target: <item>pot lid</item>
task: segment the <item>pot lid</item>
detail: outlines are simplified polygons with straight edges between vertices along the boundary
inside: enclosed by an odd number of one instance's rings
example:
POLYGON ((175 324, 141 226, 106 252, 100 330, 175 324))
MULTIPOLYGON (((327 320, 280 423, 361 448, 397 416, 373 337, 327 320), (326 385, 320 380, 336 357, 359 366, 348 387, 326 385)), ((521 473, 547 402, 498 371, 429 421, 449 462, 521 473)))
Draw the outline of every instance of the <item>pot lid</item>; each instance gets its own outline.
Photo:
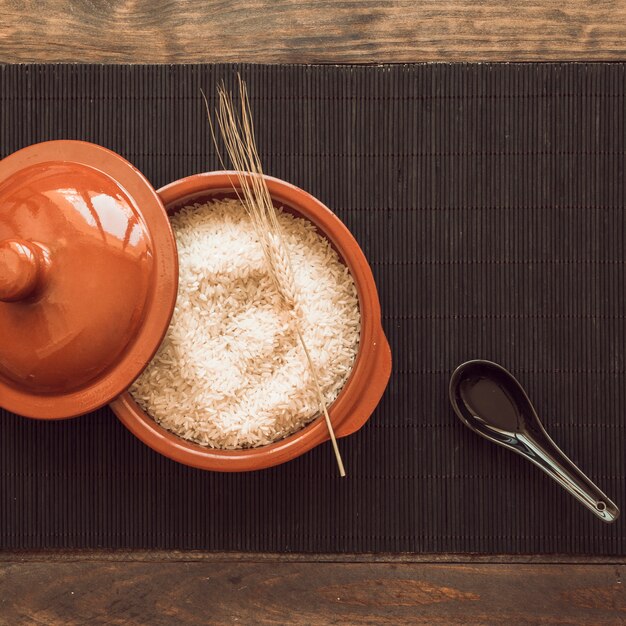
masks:
POLYGON ((28 417, 47 418, 73 417, 102 407, 129 387, 153 356, 165 335, 174 307, 178 283, 178 261, 173 233, 161 200, 146 178, 121 156, 102 147, 81 141, 52 141, 29 146, 0 161, 0 407, 28 417))

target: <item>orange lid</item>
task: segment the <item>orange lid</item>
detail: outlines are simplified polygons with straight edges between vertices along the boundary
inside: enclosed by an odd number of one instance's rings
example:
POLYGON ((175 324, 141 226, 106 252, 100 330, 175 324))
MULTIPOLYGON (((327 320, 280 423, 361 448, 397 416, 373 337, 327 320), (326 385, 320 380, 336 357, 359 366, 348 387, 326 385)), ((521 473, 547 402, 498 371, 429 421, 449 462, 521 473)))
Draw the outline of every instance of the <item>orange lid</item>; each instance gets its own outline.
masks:
POLYGON ((121 156, 97 145, 76 141, 53 141, 29 146, 0 161, 0 407, 22 415, 40 418, 67 418, 104 406, 130 386, 156 352, 169 325, 177 294, 178 266, 176 247, 170 224, 159 196, 142 174, 121 156))

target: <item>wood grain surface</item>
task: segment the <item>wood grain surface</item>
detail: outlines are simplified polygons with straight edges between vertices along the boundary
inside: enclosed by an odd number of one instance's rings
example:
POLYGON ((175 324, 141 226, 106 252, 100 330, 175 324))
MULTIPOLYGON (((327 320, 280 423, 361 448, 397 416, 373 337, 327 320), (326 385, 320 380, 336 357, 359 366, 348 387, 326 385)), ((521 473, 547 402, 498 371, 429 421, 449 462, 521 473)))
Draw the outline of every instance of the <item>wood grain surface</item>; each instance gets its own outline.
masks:
POLYGON ((100 561, 81 560, 0 562, 0 624, 74 624, 95 623, 118 624, 336 624, 504 624, 622 624, 626 623, 625 564, 572 564, 565 569, 559 564, 538 564, 370 563, 364 562, 338 563, 266 561, 163 561, 157 565, 154 561, 104 559, 100 561))
POLYGON ((241 0, 233 3, 223 0, 47 0, 0 0, 0 62, 89 62, 122 63, 255 62, 261 63, 470 61, 543 60, 626 60, 626 3, 622 0, 520 0, 421 0, 241 0))

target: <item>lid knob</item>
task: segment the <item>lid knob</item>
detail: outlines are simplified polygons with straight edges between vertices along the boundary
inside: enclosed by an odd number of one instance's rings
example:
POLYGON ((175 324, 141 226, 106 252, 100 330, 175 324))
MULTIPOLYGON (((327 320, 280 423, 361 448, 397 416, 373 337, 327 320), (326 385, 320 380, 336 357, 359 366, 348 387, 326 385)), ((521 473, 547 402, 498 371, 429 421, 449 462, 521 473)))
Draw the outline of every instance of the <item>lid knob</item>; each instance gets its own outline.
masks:
POLYGON ((0 240, 0 301, 13 302, 25 299, 32 295, 40 282, 42 266, 41 259, 43 250, 36 244, 16 239, 0 240))

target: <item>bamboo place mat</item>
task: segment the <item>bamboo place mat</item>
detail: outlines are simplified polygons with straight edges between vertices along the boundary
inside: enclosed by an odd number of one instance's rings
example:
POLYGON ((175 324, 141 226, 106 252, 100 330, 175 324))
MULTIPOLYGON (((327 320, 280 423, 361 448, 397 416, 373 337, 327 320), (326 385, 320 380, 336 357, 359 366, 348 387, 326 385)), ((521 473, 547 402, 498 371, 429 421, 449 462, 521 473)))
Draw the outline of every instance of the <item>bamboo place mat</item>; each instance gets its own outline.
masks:
POLYGON ((0 148, 3 156, 35 142, 66 137, 96 142, 124 155, 157 186, 196 172, 220 169, 211 145, 200 88, 213 97, 220 78, 232 86, 238 69, 249 85, 265 171, 308 190, 333 209, 352 231, 371 262, 380 292, 384 323, 394 354, 394 372, 382 404, 362 431, 340 442, 350 476, 339 480, 329 444, 283 466, 251 474, 222 475, 193 470, 158 456, 128 433, 108 409, 70 421, 40 422, 0 413, 0 547, 4 549, 77 548, 193 548, 215 550, 350 552, 433 552, 626 554, 624 523, 604 525, 528 462, 477 437, 462 426, 449 407, 447 389, 450 371, 464 359, 487 358, 500 362, 520 377, 555 441, 622 507, 626 507, 625 403, 626 349, 624 338, 626 235, 625 193, 626 73, 624 64, 433 64, 401 66, 9 66, 0 68, 0 148))

